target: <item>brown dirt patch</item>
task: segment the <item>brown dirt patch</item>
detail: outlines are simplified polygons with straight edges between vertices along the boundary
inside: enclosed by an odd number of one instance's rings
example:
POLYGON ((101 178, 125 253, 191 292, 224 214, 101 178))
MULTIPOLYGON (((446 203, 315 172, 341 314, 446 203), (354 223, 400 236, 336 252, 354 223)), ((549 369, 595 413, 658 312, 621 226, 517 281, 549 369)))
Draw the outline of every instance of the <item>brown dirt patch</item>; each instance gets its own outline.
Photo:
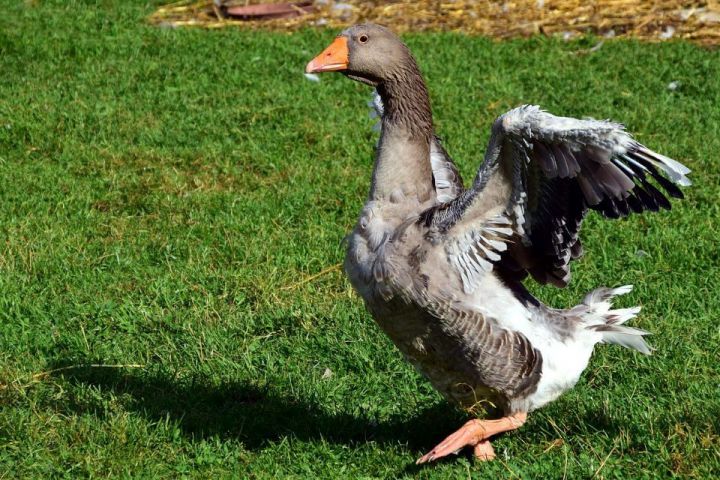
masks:
POLYGON ((454 31, 503 39, 537 34, 556 35, 566 38, 589 33, 607 37, 633 37, 653 41, 683 38, 707 46, 720 45, 720 0, 693 1, 673 0, 599 0, 593 1, 571 0, 534 0, 502 1, 462 0, 429 1, 396 1, 376 2, 316 0, 313 4, 314 12, 293 17, 267 20, 241 20, 227 16, 227 5, 253 5, 265 2, 241 0, 218 2, 211 0, 186 0, 163 6, 149 17, 151 23, 172 27, 193 26, 208 28, 220 28, 232 26, 278 30, 292 30, 306 26, 324 26, 339 29, 355 23, 368 21, 383 24, 397 31, 454 31))

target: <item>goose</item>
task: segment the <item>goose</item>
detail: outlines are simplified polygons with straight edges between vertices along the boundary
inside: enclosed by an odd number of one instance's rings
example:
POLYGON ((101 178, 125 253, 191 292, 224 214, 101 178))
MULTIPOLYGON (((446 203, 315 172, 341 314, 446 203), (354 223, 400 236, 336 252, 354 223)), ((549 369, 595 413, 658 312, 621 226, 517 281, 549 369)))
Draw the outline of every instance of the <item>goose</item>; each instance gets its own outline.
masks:
POLYGON ((570 263, 583 254, 579 233, 584 216, 592 209, 610 219, 672 207, 667 197, 684 198, 678 186, 689 186, 689 168, 640 144, 617 122, 558 117, 530 104, 516 108, 495 119, 484 158, 471 185, 466 189, 454 164, 435 135, 428 91, 416 62, 406 45, 391 30, 375 24, 359 24, 343 30, 325 50, 307 64, 306 73, 338 72, 377 89, 375 104, 381 124, 368 198, 348 239, 344 270, 372 316, 404 356, 446 399, 471 413, 495 413, 496 419, 474 417, 416 461, 420 464, 431 462, 470 446, 477 460, 489 460, 495 457, 490 437, 522 427, 529 413, 550 403, 574 386, 587 366, 596 343, 617 344, 650 355, 651 349, 643 338, 648 332, 625 324, 639 313, 640 307, 613 309, 613 298, 631 291, 632 286, 594 289, 577 305, 568 309, 551 308, 533 296, 522 284, 529 277, 542 284, 565 287, 570 279, 570 263))

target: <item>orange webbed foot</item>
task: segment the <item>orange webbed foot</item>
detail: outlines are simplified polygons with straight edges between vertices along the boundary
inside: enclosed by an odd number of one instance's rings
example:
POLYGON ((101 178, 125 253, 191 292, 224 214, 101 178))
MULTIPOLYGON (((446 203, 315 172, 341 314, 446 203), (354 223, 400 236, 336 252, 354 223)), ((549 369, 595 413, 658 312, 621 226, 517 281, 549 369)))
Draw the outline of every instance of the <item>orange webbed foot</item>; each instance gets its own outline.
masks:
POLYGON ((459 452, 463 448, 471 445, 474 449, 474 454, 477 459, 484 461, 493 459, 496 455, 493 448, 488 439, 494 435, 519 428, 526 421, 527 413, 519 412, 497 420, 470 420, 458 430, 449 436, 429 452, 417 460, 415 464, 422 464, 442 458, 450 454, 459 452))

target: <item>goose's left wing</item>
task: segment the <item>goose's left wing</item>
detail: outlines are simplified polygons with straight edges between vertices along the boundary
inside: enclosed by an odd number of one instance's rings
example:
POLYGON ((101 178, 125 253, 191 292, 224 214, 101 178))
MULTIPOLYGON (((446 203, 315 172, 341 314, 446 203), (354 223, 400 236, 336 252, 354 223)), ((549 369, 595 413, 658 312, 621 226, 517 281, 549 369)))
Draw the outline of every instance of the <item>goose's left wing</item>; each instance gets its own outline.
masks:
POLYGON ((449 261, 461 276, 465 290, 471 293, 484 273, 494 268, 519 280, 529 273, 538 281, 564 287, 570 279, 569 262, 582 253, 578 235, 582 220, 588 209, 597 210, 610 219, 648 210, 671 209, 666 195, 682 199, 682 193, 677 186, 691 185, 686 175, 691 171, 678 162, 648 149, 633 139, 621 125, 609 121, 583 120, 554 116, 534 106, 523 106, 504 114, 495 121, 485 158, 471 187, 447 205, 434 208, 424 213, 421 218, 439 240, 444 242, 449 261))

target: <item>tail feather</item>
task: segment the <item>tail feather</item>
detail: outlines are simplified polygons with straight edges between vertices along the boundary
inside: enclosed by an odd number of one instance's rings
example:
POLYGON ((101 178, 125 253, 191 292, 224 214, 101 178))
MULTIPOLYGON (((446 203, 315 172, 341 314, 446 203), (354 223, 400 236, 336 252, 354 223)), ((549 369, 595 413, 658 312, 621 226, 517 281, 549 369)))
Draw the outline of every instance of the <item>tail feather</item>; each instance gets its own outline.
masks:
POLYGON ((607 325, 621 325, 633 318, 637 316, 641 309, 640 305, 635 307, 622 309, 609 310, 605 315, 607 319, 607 325))
POLYGON ((650 333, 645 331, 628 327, 614 326, 615 330, 602 332, 602 343, 616 344, 628 348, 634 349, 646 355, 650 355, 652 351, 651 347, 644 340, 643 336, 650 333))
POLYGON ((643 337, 651 333, 644 330, 622 325, 640 312, 641 307, 636 307, 611 310, 613 296, 629 293, 632 289, 632 285, 626 285, 615 289, 599 288, 589 293, 582 302, 587 307, 586 320, 593 323, 585 328, 598 332, 601 337, 601 342, 619 345, 636 350, 650 356, 652 348, 645 342, 643 337))
POLYGON ((598 307, 602 304, 608 303, 607 304, 608 309, 610 305, 609 300, 616 296, 623 295, 631 292, 633 288, 633 285, 626 285, 615 288, 600 287, 588 293, 583 300, 583 304, 590 306, 596 305, 598 307))

